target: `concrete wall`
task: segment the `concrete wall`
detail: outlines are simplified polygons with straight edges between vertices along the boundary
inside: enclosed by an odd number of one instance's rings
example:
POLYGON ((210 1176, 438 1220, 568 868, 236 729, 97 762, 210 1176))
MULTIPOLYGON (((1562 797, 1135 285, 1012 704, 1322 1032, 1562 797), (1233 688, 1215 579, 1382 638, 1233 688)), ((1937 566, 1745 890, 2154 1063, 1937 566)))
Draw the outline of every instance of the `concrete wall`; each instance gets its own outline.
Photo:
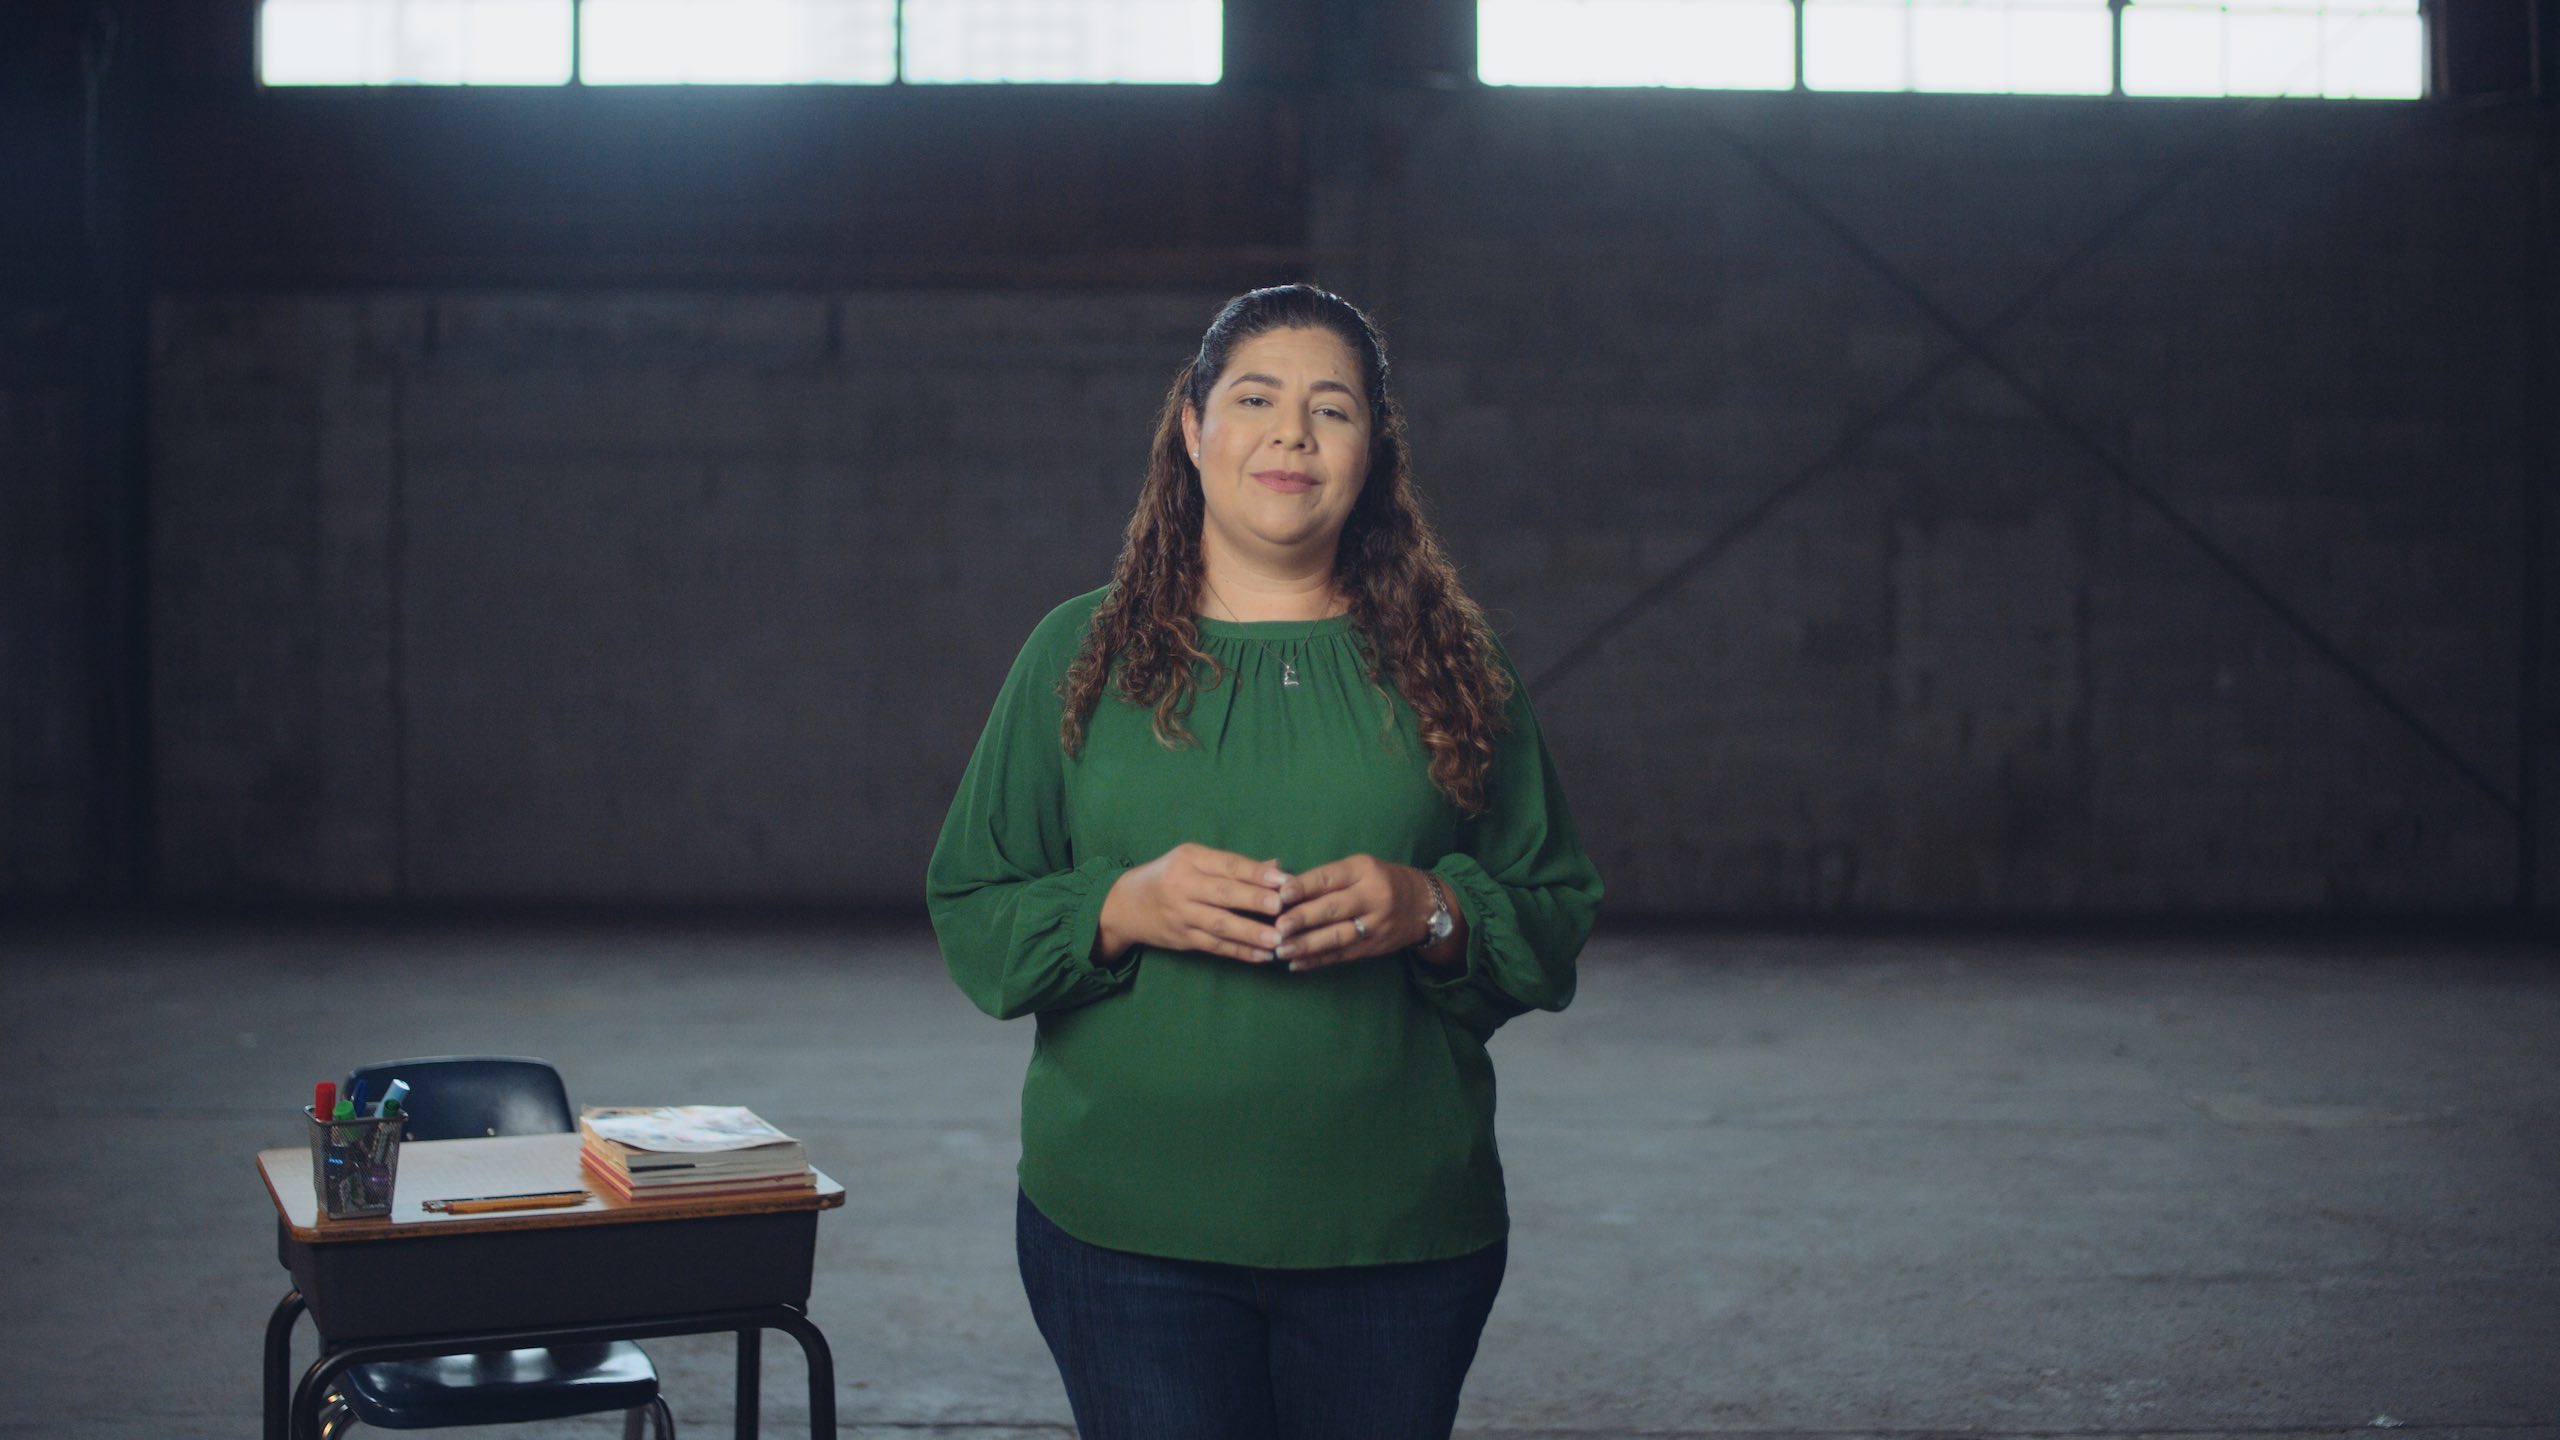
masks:
POLYGON ((98 628, 91 598, 92 508, 89 502, 89 360, 74 309, 60 304, 0 303, 0 896, 62 895, 95 887, 102 879, 99 825, 103 792, 95 770, 97 667, 105 659, 89 641, 98 628))
MULTIPOLYGON (((2519 894, 2521 661, 2527 564, 2517 524, 2549 422, 2525 393, 2534 137, 2491 118, 2396 107, 2172 105, 1919 98, 1463 92, 1382 99, 1358 170, 1315 177, 1316 272, 1387 318, 1431 494, 1471 582, 1533 678, 1540 707, 1619 915, 1708 911, 2041 914, 2500 909, 2519 894), (1630 598, 1684 566, 1686 578, 1633 613, 1630 598)), ((1039 613, 1106 576, 1160 388, 1220 296, 1212 292, 451 291, 163 295, 155 338, 155 646, 162 887, 172 896, 913 903, 939 815, 1008 659, 1039 613)))
POLYGON ((141 653, 144 451, 143 264, 136 245, 141 111, 150 89, 135 58, 130 10, 72 0, 29 0, 0 10, 0 292, 0 913, 19 903, 133 899, 151 888, 140 837, 148 831, 147 672, 141 653))
POLYGON ((801 295, 171 299, 160 308, 159 643, 164 883, 173 895, 919 903, 923 860, 990 698, 1032 621, 1108 566, 1165 369, 1218 299, 801 295))
POLYGON ((1363 209, 1376 293, 1400 317, 1438 472, 1461 485, 1451 526, 1532 659, 1561 653, 1650 578, 1717 543, 1755 501, 1793 480, 1803 485, 1544 695, 1617 893, 1633 908, 1832 908, 1980 912, 2499 908, 2518 893, 2520 512, 2538 413, 2519 383, 2528 359, 2532 132, 2408 109, 1492 93, 1412 107, 1398 186, 1363 209))

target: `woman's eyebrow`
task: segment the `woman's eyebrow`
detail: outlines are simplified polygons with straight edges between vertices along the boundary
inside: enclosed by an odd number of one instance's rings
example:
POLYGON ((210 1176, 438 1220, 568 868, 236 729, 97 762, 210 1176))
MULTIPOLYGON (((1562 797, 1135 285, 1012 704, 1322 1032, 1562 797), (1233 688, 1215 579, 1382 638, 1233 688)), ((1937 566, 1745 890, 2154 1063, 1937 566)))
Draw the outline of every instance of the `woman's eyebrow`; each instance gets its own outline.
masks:
MULTIPOLYGON (((1231 385, 1258 384, 1273 388, 1284 388, 1281 381, 1275 377, 1258 372, 1247 372, 1232 377, 1227 383, 1231 385)), ((1329 379, 1320 379, 1309 383, 1310 391, 1336 391, 1357 399, 1362 398, 1356 390, 1344 383, 1329 379)))

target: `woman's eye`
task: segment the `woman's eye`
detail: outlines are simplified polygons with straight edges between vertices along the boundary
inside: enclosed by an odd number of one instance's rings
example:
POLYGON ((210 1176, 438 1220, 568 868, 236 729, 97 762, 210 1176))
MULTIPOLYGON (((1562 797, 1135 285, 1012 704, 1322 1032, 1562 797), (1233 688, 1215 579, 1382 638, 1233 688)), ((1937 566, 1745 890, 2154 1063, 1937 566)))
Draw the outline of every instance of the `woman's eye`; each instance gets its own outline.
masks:
POLYGON ((1251 406, 1259 406, 1266 405, 1270 402, 1264 397, 1256 395, 1246 395, 1238 397, 1237 404, 1251 406))

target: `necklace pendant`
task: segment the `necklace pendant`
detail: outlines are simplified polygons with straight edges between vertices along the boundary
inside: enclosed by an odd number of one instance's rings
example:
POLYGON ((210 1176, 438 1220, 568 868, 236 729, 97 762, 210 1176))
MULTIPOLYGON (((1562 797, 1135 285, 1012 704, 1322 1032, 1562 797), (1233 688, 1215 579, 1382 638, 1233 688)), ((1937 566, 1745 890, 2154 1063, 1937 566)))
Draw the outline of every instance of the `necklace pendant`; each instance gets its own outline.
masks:
POLYGON ((1282 681, 1283 687, 1296 687, 1299 683, 1294 665, 1284 661, 1282 681))

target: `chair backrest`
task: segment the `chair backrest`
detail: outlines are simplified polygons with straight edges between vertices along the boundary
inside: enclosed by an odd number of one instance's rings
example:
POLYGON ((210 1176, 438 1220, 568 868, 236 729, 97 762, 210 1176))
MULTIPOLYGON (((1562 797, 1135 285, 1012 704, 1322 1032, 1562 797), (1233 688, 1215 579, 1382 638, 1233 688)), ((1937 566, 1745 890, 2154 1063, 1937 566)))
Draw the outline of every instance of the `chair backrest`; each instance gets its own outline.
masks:
POLYGON ((410 1117, 403 1131, 409 1140, 430 1140, 570 1132, 576 1125, 563 1082, 555 1068, 543 1060, 519 1057, 443 1056, 368 1064, 351 1071, 344 1095, 361 1081, 369 1100, 378 1101, 393 1078, 406 1080, 411 1087, 403 1110, 410 1117))

